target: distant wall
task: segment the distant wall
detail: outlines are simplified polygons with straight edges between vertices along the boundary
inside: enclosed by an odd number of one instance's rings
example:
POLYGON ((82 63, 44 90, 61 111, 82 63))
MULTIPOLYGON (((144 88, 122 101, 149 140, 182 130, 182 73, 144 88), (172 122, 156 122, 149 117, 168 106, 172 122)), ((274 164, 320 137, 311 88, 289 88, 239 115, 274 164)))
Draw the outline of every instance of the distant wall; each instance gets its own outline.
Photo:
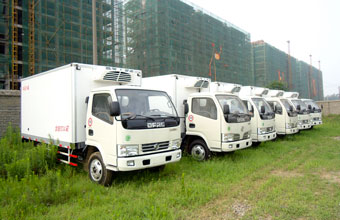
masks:
POLYGON ((7 128, 9 123, 11 123, 13 127, 20 127, 20 110, 21 106, 20 102, 20 91, 4 90, 0 90, 0 137, 2 137, 5 132, 7 128))
POLYGON ((340 100, 336 100, 338 101, 319 101, 315 102, 317 103, 319 107, 323 106, 323 111, 322 109, 323 115, 336 114, 340 114, 340 100))

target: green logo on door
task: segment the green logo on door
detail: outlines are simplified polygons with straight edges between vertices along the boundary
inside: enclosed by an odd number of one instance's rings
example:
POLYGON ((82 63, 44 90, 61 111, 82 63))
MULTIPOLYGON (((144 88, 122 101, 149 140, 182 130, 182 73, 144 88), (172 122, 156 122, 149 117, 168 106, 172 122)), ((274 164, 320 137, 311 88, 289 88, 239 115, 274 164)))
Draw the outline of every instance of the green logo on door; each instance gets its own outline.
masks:
POLYGON ((131 137, 130 135, 126 135, 125 140, 126 141, 130 141, 131 137))

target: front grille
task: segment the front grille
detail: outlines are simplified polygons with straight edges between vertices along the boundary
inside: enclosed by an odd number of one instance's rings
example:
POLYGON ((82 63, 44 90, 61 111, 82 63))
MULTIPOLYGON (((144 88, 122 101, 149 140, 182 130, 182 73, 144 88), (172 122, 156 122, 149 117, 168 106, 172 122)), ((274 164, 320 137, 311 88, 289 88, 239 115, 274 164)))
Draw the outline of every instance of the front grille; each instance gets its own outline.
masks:
POLYGON ((310 122, 307 120, 302 120, 303 125, 304 124, 308 124, 310 122))
POLYGON ((234 134, 234 141, 239 141, 240 139, 240 134, 234 134))
POLYGON ((154 151, 167 149, 169 146, 169 141, 165 141, 167 142, 161 142, 145 144, 142 144, 142 151, 145 152, 149 152, 154 151))
POLYGON ((315 121, 319 121, 319 117, 316 117, 312 119, 315 121))

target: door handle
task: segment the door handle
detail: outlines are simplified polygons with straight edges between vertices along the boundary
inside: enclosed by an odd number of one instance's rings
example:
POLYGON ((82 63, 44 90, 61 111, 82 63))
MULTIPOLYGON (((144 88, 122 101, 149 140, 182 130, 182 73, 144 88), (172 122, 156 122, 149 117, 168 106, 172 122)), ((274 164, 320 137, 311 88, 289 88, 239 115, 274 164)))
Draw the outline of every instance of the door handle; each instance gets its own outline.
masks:
POLYGON ((191 123, 189 125, 190 128, 195 128, 195 124, 191 123))
POLYGON ((94 133, 92 129, 89 129, 88 132, 89 136, 93 136, 94 133))

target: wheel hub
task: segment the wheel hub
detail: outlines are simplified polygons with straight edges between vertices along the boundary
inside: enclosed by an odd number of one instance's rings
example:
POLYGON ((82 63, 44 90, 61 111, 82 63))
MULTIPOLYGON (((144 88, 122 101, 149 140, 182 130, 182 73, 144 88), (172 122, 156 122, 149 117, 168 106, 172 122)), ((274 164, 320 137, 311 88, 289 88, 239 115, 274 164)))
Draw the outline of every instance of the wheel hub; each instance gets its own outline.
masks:
POLYGON ((90 172, 91 176, 94 181, 99 181, 101 179, 102 175, 102 166, 101 162, 97 159, 93 159, 95 160, 92 160, 90 167, 90 172))
POLYGON ((205 150, 203 146, 199 145, 194 145, 191 151, 191 153, 193 158, 200 161, 203 160, 204 160, 205 156, 205 150))

